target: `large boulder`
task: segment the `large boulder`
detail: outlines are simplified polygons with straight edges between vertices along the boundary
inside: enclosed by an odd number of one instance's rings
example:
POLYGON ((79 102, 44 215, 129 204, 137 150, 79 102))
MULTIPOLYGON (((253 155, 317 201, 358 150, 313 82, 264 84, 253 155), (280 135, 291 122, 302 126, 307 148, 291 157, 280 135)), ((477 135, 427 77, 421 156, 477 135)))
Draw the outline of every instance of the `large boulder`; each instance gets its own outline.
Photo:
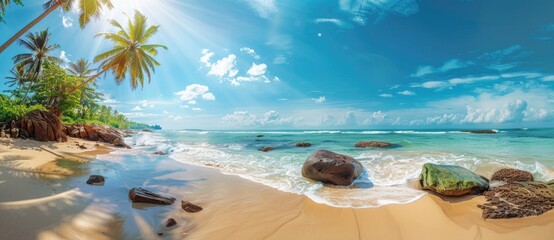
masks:
POLYGON ((311 147, 312 145, 311 143, 305 142, 296 142, 294 145, 294 146, 299 147, 311 147))
POLYGON ((325 150, 318 150, 310 155, 302 167, 302 174, 304 177, 319 181, 332 184, 346 186, 351 185, 354 179, 358 178, 362 172, 363 168, 360 162, 351 157, 325 150))
POLYGON ((533 175, 529 172, 517 169, 505 168, 496 172, 492 175, 491 180, 502 181, 504 181, 510 183, 514 181, 533 181, 533 175))
POLYGON ((360 148, 374 147, 383 148, 389 148, 393 146, 392 144, 388 142, 374 141, 360 141, 355 144, 355 147, 360 148))
POLYGON ((169 205, 173 204, 176 199, 172 197, 164 196, 160 194, 155 193, 139 187, 137 188, 132 188, 129 192, 129 198, 132 202, 136 203, 137 202, 148 203, 164 205, 169 205))
POLYGON ((528 181, 530 182, 515 182, 496 187, 484 193, 487 202, 477 206, 483 210, 482 215, 483 219, 517 218, 540 215, 554 208, 554 187, 545 183, 528 181))
POLYGON ((87 133, 88 137, 88 140, 97 141, 99 140, 99 137, 97 129, 99 127, 95 125, 86 125, 85 124, 84 129, 87 133))
POLYGON ((468 169, 460 166, 450 165, 440 165, 429 163, 423 165, 419 180, 423 188, 426 189, 431 190, 445 196, 461 196, 469 193, 478 194, 488 190, 489 186, 488 181, 484 178, 474 173, 468 169))
POLYGON ((54 114, 45 111, 39 110, 33 110, 26 115, 22 118, 20 124, 20 128, 25 130, 28 134, 30 138, 36 139, 38 141, 56 141, 63 142, 68 140, 65 134, 62 130, 62 123, 59 117, 54 114))

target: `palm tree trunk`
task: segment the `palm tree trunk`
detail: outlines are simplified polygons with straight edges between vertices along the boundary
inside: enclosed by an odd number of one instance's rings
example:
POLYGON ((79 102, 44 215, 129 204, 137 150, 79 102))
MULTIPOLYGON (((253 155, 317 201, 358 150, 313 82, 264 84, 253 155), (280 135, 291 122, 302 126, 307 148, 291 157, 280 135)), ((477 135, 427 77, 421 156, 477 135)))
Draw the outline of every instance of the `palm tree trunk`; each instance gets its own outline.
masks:
POLYGON ((32 82, 31 80, 27 86, 27 89, 23 99, 22 102, 25 102, 27 99, 29 93, 32 86, 32 82))
POLYGON ((14 42, 21 37, 24 33, 28 31, 39 22, 56 9, 61 5, 63 1, 58 1, 57 3, 53 5, 44 12, 30 23, 28 24, 22 29, 13 36, 1 46, 0 47, 0 54, 8 47, 14 42))

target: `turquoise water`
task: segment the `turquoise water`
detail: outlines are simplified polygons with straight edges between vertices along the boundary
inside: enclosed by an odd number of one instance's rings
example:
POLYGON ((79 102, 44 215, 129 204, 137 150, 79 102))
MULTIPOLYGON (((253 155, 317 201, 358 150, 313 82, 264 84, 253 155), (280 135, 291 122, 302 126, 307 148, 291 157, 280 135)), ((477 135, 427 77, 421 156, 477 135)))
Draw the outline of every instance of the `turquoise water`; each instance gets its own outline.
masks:
POLYGON ((422 165, 426 162, 461 165, 489 178, 495 170, 505 167, 514 167, 532 172, 538 180, 554 180, 554 129, 502 129, 496 134, 473 134, 450 130, 384 131, 202 131, 160 131, 152 133, 141 132, 127 140, 136 149, 147 151, 165 151, 170 158, 185 163, 216 168, 226 174, 237 175, 284 191, 305 195, 318 202, 340 207, 372 207, 392 203, 405 203, 419 198, 425 193, 410 187, 407 184, 418 177, 422 165), (302 165, 308 156, 317 149, 325 149, 354 157, 362 163, 367 171, 350 187, 326 186, 302 177, 300 171, 302 165), (354 143, 365 140, 387 141, 395 144, 395 148, 385 149, 372 148, 362 149, 354 148, 354 143), (296 148, 293 144, 302 141, 314 144, 309 148, 296 148), (257 151, 263 146, 273 146, 275 150, 268 152, 257 151))

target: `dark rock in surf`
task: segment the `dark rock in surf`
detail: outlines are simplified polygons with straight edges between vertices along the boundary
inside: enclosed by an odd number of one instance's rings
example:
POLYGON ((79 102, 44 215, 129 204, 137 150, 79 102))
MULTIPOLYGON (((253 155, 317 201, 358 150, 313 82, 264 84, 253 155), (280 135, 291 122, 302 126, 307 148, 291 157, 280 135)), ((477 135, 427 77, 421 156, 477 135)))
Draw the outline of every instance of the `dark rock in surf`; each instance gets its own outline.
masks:
POLYGON ((264 135, 257 135, 256 137, 261 138, 259 137, 264 137, 264 135))
POLYGON ((296 147, 311 147, 312 145, 311 143, 305 142, 298 142, 293 145, 296 147))
POLYGON ((267 146, 260 148, 259 151, 266 152, 268 152, 273 150, 275 149, 271 146, 267 146))
POLYGON ((148 203, 164 205, 169 205, 173 204, 176 199, 171 197, 163 196, 159 194, 146 190, 142 188, 138 187, 139 188, 132 188, 129 192, 129 199, 133 202, 137 202, 148 203))
POLYGON ((351 157, 325 150, 318 150, 310 155, 302 167, 302 175, 307 178, 326 183, 345 186, 351 185, 354 179, 358 178, 362 172, 363 168, 360 162, 351 157))
POLYGON ((91 175, 87 181, 86 183, 90 185, 103 185, 105 182, 105 178, 103 176, 99 175, 91 175))
POLYGON ((157 155, 165 155, 167 154, 162 151, 157 151, 152 154, 157 155))
POLYGON ((388 142, 374 141, 361 141, 357 143, 356 142, 355 147, 360 148, 374 147, 381 148, 389 148, 393 146, 392 144, 388 142))
POLYGON ((477 134, 495 134, 498 132, 494 130, 461 130, 461 132, 465 132, 477 134))

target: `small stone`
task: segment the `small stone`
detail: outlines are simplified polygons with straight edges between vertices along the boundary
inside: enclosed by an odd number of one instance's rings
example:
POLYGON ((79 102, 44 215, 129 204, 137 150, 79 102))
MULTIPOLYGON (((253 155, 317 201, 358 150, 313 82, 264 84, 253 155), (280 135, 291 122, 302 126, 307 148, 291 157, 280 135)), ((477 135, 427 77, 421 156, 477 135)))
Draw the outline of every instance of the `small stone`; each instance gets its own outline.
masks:
POLYGON ((383 148, 389 148, 393 146, 392 144, 388 142, 372 141, 362 141, 355 144, 355 147, 360 148, 374 147, 383 148))
POLYGON ((264 135, 257 135, 256 137, 261 138, 259 137, 264 137, 264 135))
POLYGON ((99 185, 104 184, 105 180, 105 178, 103 176, 99 175, 91 175, 87 181, 86 183, 92 185, 99 185))
POLYGON ((79 148, 82 149, 89 149, 84 145, 79 145, 79 148))
POLYGON ((267 146, 260 148, 259 151, 266 152, 268 152, 273 150, 275 149, 271 146, 267 146))
POLYGON ((163 233, 162 232, 158 232, 157 235, 159 236, 163 236, 163 233))
POLYGON ((171 218, 169 218, 166 222, 166 227, 171 227, 176 225, 177 223, 175 219, 171 218))
POLYGON ((187 201, 182 201, 181 204, 182 208, 187 212, 191 213, 195 213, 200 211, 204 209, 203 208, 197 205, 191 203, 187 201))
POLYGON ((157 151, 152 154, 157 155, 165 155, 167 154, 162 151, 157 151))

